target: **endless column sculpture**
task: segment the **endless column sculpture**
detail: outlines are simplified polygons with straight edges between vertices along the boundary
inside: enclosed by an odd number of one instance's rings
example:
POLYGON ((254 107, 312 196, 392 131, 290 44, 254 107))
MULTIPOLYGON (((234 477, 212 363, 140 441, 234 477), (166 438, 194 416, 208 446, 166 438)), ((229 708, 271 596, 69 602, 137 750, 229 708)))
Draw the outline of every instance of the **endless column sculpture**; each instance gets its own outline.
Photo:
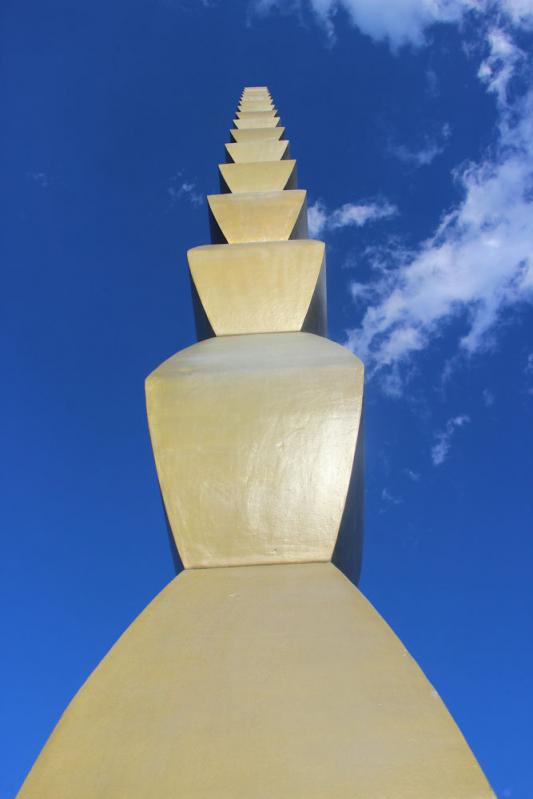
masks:
POLYGON ((327 339, 324 243, 307 239, 306 192, 296 188, 296 166, 267 87, 248 87, 243 92, 220 174, 221 194, 208 197, 213 244, 188 251, 199 342, 167 360, 146 379, 148 419, 160 484, 171 530, 185 568, 144 611, 119 640, 69 705, 20 791, 21 799, 322 799, 487 799, 494 796, 468 747, 444 705, 395 635, 355 587, 360 561, 362 533, 362 445, 363 365, 353 354, 327 339))

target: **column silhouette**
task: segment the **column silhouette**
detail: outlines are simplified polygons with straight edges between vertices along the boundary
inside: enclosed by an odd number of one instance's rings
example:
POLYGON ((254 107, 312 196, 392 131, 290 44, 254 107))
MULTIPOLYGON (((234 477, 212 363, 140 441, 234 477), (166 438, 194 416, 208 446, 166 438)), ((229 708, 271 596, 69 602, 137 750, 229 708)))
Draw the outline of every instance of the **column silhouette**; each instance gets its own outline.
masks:
POLYGON ((156 466, 168 520, 184 569, 129 627, 71 702, 21 789, 20 799, 362 799, 488 799, 493 795, 468 746, 439 697, 389 627, 356 588, 361 559, 363 507, 363 365, 355 355, 326 337, 325 245, 307 238, 306 191, 297 188, 296 164, 267 87, 247 87, 241 96, 220 174, 220 194, 207 197, 213 243, 190 250, 188 256, 199 343, 169 358, 146 379, 148 419, 156 466))

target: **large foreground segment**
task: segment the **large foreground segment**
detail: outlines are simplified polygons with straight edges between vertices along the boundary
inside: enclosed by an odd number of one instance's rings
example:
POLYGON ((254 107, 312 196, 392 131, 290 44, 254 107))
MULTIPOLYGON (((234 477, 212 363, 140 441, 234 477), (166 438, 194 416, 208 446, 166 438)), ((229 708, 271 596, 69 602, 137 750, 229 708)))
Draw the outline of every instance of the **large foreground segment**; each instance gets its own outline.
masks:
POLYGON ((63 717, 20 794, 23 799, 271 799, 488 799, 493 795, 469 749, 439 697, 395 635, 356 588, 330 563, 188 570, 179 575, 134 622, 89 679, 63 717))

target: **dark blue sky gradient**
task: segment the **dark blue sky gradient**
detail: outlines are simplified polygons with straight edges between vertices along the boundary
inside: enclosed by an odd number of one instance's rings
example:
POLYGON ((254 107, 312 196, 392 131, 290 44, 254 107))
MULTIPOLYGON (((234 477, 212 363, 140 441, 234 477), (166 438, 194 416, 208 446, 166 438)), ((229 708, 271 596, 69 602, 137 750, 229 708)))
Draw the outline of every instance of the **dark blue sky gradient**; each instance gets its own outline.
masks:
MULTIPOLYGON (((393 53, 338 17, 336 43, 330 44, 310 16, 273 14, 259 20, 240 2, 204 5, 160 0, 77 3, 55 0, 8 0, 3 10, 2 148, 3 289, 1 295, 3 388, 2 633, 3 740, 0 797, 12 798, 70 698, 125 628, 174 574, 146 423, 143 380, 162 360, 195 341, 185 251, 209 240, 206 208, 168 190, 190 181, 202 195, 218 191, 217 168, 242 86, 268 83, 287 129, 302 188, 331 207, 381 196, 401 208, 399 216, 363 229, 345 229, 327 238, 330 335, 340 341, 362 316, 347 292, 349 281, 371 279, 364 248, 387 233, 412 246, 432 233, 443 213, 461 198, 461 189, 449 175, 459 163, 480 158, 494 138, 495 103, 476 77, 476 67, 455 26, 432 29, 430 46, 393 53), (416 148, 448 122, 453 130, 443 155, 421 170, 390 155, 398 141, 416 148), (438 92, 428 89, 428 70, 438 75, 438 92)), ((533 347, 531 309, 519 308, 501 322, 495 348, 464 363, 442 387, 442 370, 466 324, 461 317, 416 358, 413 378, 402 399, 387 398, 374 381, 368 385, 366 415, 366 540, 361 588, 404 641, 450 708, 499 796, 526 799, 533 797, 531 678, 533 668, 531 490, 533 400, 523 367, 533 347), (448 460, 437 469, 429 458, 435 432, 457 414, 469 414, 471 423, 457 431, 448 460), (484 388, 494 395, 493 405, 483 403, 484 388)))

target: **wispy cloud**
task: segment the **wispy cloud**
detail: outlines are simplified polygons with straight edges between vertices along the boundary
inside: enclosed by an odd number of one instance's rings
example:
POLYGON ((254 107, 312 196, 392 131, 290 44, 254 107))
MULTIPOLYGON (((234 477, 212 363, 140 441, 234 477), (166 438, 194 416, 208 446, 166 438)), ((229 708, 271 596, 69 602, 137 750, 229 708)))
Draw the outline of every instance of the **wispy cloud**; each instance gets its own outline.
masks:
POLYGON ((398 212, 397 207, 385 201, 373 202, 366 204, 357 204, 347 203, 334 210, 329 211, 319 199, 308 209, 308 217, 309 235, 316 238, 326 231, 332 231, 351 226, 361 227, 367 223, 395 216, 398 212))
POLYGON ((400 498, 393 495, 387 488, 383 488, 381 494, 381 499, 390 504, 397 505, 402 503, 403 499, 400 498))
POLYGON ((426 135, 421 146, 412 148, 403 144, 397 145, 390 144, 389 149, 390 154, 403 162, 416 167, 428 166, 438 156, 443 153, 447 145, 447 142, 451 134, 451 128, 449 124, 445 123, 438 135, 432 138, 426 135))
MULTIPOLYGON (((462 318, 465 331, 457 343, 459 352, 468 355, 491 347, 496 323, 505 311, 533 299, 533 90, 511 103, 508 99, 508 85, 514 72, 505 66, 523 64, 523 59, 516 46, 499 46, 499 66, 493 66, 492 78, 483 77, 490 91, 494 92, 500 113, 497 144, 484 160, 466 165, 455 171, 455 179, 463 189, 463 201, 444 216, 435 233, 412 251, 396 247, 381 252, 374 265, 379 277, 366 288, 366 297, 371 296, 371 303, 359 327, 347 331, 347 344, 368 363, 370 374, 385 370, 387 385, 395 385, 398 394, 413 356, 443 334, 452 320, 462 318)), ((488 44, 491 53, 494 43, 488 44)))
POLYGON ((47 173, 40 171, 31 171, 26 173, 27 179, 37 184, 42 188, 48 188, 49 184, 49 179, 47 173))
MULTIPOLYGON (((495 99, 498 115, 493 144, 481 160, 460 165, 451 173, 462 194, 462 200, 445 212, 432 235, 411 249, 398 244, 384 245, 369 261, 376 278, 365 285, 353 282, 349 290, 356 303, 364 300, 369 307, 358 325, 346 330, 346 343, 367 362, 369 376, 379 375, 383 387, 391 394, 401 395, 419 354, 460 322, 463 329, 448 360, 447 375, 465 357, 491 348, 497 339, 497 322, 523 304, 533 302, 533 89, 518 95, 521 86, 531 86, 532 60, 515 42, 517 26, 533 31, 533 0, 385 0, 379 3, 372 0, 263 0, 259 4, 264 14, 276 6, 290 12, 309 7, 328 33, 333 36, 336 13, 342 8, 356 27, 375 40, 387 40, 393 49, 405 44, 423 46, 428 28, 437 23, 461 24, 469 15, 476 24, 474 38, 469 40, 471 57, 482 46, 485 50, 477 75, 495 99)), ((320 202, 310 208, 311 235, 357 223, 358 216, 347 211, 367 206, 344 206, 330 213, 320 202)), ((405 144, 395 155, 422 167, 436 157, 446 140, 429 138, 418 147, 405 144)))
POLYGON ((437 74, 433 69, 429 68, 426 72, 426 80, 427 92, 430 97, 437 97, 439 93, 439 82, 437 74))
POLYGON ((482 392, 482 396, 484 404, 488 407, 493 406, 495 401, 495 397, 493 392, 486 388, 482 392))
POLYGON ((533 27, 533 9, 531 0, 447 0, 383 0, 379 3, 374 0, 252 0, 251 6, 257 13, 266 14, 274 9, 301 14, 303 8, 309 8, 330 39, 335 39, 335 18, 339 10, 345 11, 352 24, 376 41, 386 41, 394 50, 404 45, 421 46, 426 42, 427 31, 432 25, 446 23, 460 23, 469 15, 483 18, 489 13, 502 15, 513 24, 533 27))
POLYGON ((496 95, 501 107, 506 104, 508 84, 516 70, 525 61, 525 53, 514 45, 509 35, 502 28, 492 27, 487 34, 487 41, 489 52, 487 57, 481 64, 478 71, 478 78, 487 85, 488 90, 496 95))
POLYGON ((434 466, 439 466, 447 459, 451 445, 452 439, 457 429, 470 422, 469 416, 463 414, 449 419, 446 424, 444 430, 440 431, 435 434, 435 438, 436 442, 431 450, 431 458, 434 466))
POLYGON ((170 179, 170 184, 167 188, 167 192, 170 198, 172 203, 185 199, 195 206, 199 206, 203 204, 204 200, 203 196, 198 190, 195 182, 190 180, 183 180, 183 172, 178 172, 175 176, 170 179))
POLYGON ((404 470, 404 474, 413 482, 419 482, 421 477, 420 473, 414 471, 409 468, 405 468, 404 470))

